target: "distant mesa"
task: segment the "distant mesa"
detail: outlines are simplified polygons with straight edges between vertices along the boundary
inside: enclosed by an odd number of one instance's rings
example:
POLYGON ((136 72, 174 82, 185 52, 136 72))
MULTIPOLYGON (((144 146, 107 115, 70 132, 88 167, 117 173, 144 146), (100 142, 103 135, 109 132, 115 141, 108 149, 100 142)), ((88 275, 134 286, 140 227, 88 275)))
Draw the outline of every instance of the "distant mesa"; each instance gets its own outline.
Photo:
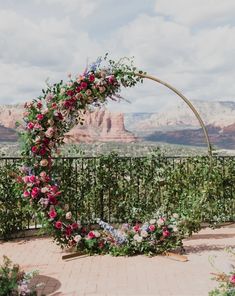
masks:
POLYGON ((124 123, 124 115, 121 113, 112 113, 106 110, 97 110, 91 113, 87 113, 84 117, 84 124, 76 126, 67 133, 65 137, 65 142, 70 143, 74 143, 83 142, 87 143, 100 142, 122 142, 129 143, 138 141, 138 138, 132 133, 126 130, 124 123))
MULTIPOLYGON (((100 109, 93 112, 87 112, 84 116, 84 124, 82 125, 79 124, 69 131, 65 136, 65 143, 76 143, 83 142, 87 143, 100 142, 122 142, 129 143, 138 141, 137 137, 126 129, 124 123, 124 115, 121 113, 117 113, 102 109, 100 109)), ((23 105, 0 105, 0 124, 6 128, 15 129, 15 121, 22 121, 24 109, 23 105)), ((0 139, 4 136, 0 134, 0 139)))
MULTIPOLYGON (((102 142, 122 142, 129 143, 139 141, 154 141, 185 145, 202 146, 206 145, 203 133, 197 120, 187 105, 183 102, 180 102, 175 105, 173 104, 169 106, 164 110, 158 113, 121 113, 111 112, 105 109, 100 109, 90 113, 88 111, 84 117, 84 125, 77 125, 65 135, 65 142, 70 143, 78 143, 83 142, 87 143, 102 142)), ((231 101, 219 101, 215 102, 203 101, 192 101, 197 109, 207 127, 212 145, 216 145, 220 148, 235 149, 235 102, 231 101)), ((22 105, 5 105, 0 107, 0 124, 6 128, 10 128, 11 137, 14 139, 12 132, 15 127, 15 121, 22 120, 22 116, 24 109, 22 105)), ((0 130, 0 140, 5 132, 6 139, 6 131, 0 130)))

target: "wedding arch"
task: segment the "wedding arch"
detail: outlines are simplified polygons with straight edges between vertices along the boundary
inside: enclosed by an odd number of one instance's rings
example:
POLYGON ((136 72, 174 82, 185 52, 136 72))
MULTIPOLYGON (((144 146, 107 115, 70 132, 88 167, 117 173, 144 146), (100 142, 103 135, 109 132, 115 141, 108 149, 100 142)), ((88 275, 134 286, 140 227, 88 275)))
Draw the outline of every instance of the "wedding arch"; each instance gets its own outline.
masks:
POLYGON ((73 126, 83 121, 83 115, 87 108, 104 104, 108 99, 115 100, 120 98, 121 87, 132 87, 146 79, 150 79, 167 87, 179 96, 192 110, 203 130, 209 153, 211 156, 211 146, 206 128, 198 112, 188 99, 176 89, 167 83, 147 74, 133 66, 132 60, 122 59, 117 62, 108 60, 106 55, 103 59, 98 58, 96 62, 88 66, 82 75, 78 75, 75 79, 70 78, 67 83, 59 82, 47 87, 37 99, 25 104, 26 110, 24 114, 25 130, 22 134, 23 141, 25 146, 21 154, 26 158, 22 170, 23 197, 29 200, 30 204, 37 210, 42 211, 48 222, 48 227, 56 242, 62 246, 74 246, 82 252, 97 253, 112 253, 122 255, 141 253, 161 253, 181 245, 184 234, 181 230, 182 221, 174 212, 170 217, 162 213, 148 221, 140 224, 132 225, 124 224, 119 230, 103 221, 96 219, 100 228, 94 229, 88 225, 84 226, 81 221, 75 221, 68 205, 63 203, 59 186, 52 176, 53 164, 53 154, 63 142, 64 134, 70 130, 73 126))

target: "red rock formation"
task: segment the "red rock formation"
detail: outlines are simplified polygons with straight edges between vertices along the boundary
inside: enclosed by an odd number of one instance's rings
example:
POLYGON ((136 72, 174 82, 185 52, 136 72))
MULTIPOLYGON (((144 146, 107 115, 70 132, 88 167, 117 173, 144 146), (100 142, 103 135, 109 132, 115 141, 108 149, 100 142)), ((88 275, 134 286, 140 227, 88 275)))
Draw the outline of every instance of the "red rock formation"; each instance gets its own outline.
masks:
POLYGON ((131 142, 136 142, 138 139, 130 132, 125 129, 124 122, 124 117, 122 113, 112 113, 108 111, 104 110, 97 110, 91 113, 87 113, 84 117, 84 125, 78 125, 71 130, 71 131, 66 134, 65 138, 65 142, 70 143, 87 142, 85 143, 98 142, 131 142))

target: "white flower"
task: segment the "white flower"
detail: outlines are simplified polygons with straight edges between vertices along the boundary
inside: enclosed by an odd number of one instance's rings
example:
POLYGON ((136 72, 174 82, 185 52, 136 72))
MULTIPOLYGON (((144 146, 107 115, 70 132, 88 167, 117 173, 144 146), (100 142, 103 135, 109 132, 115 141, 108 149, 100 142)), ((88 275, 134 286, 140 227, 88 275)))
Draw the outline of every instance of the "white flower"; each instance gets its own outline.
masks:
POLYGON ((49 192, 49 188, 47 187, 43 187, 42 189, 41 187, 41 192, 44 193, 49 192))
POLYGON ((80 235, 76 235, 74 238, 74 241, 78 243, 82 238, 80 235))
POLYGON ((72 218, 72 213, 71 212, 67 212, 66 215, 66 219, 69 220, 72 218))
POLYGON ((141 241, 142 243, 143 238, 137 234, 135 234, 133 238, 135 238, 133 239, 140 243, 141 241))
POLYGON ((156 219, 151 219, 150 222, 150 224, 155 224, 156 223, 156 219))
POLYGON ((172 216, 173 218, 178 219, 179 217, 180 216, 176 213, 175 212, 172 216))
POLYGON ((93 232, 96 238, 100 237, 100 233, 96 230, 94 231, 93 232))
POLYGON ((65 88, 61 88, 60 90, 60 94, 64 94, 65 92, 65 88))
POLYGON ((148 232, 144 230, 142 230, 140 234, 142 236, 140 237, 146 238, 148 236, 148 232))
POLYGON ((178 232, 178 230, 177 226, 173 226, 172 230, 173 228, 173 232, 178 232))

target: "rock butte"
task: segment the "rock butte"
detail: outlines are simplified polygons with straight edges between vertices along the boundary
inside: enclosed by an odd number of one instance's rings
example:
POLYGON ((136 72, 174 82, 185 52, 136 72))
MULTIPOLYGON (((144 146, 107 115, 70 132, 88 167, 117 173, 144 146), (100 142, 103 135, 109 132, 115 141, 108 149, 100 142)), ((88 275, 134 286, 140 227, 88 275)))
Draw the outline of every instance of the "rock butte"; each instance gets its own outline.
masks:
MULTIPOLYGON (((65 136, 65 143, 78 143, 80 142, 91 143, 99 141, 102 142, 124 142, 129 143, 138 141, 138 138, 132 133, 126 130, 124 123, 124 115, 120 113, 111 112, 104 109, 100 109, 93 112, 88 112, 82 116, 84 119, 84 124, 82 125, 79 124, 69 131, 65 136)), ((23 105, 2 105, 0 108, 0 124, 6 128, 15 129, 15 121, 22 121, 23 113, 25 111, 23 105)))

